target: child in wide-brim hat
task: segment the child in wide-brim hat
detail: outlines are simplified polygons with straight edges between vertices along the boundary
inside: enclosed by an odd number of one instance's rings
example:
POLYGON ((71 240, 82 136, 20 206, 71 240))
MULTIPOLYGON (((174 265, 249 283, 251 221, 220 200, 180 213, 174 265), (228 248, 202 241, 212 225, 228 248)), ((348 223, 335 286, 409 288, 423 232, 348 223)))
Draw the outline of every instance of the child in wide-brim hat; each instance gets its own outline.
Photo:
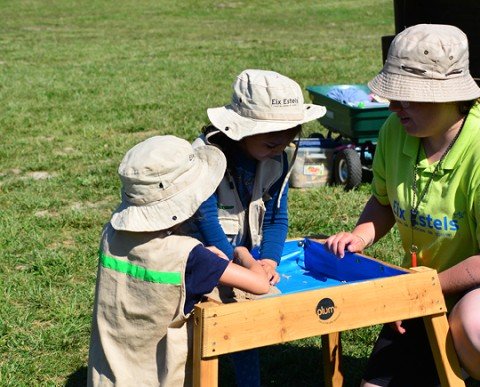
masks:
MULTIPOLYGON (((322 106, 304 103, 303 93, 297 82, 277 72, 257 69, 246 69, 235 78, 231 102, 224 106, 206 109, 210 123, 205 127, 202 135, 194 144, 211 144, 219 148, 226 155, 227 167, 225 175, 215 192, 201 207, 195 219, 199 238, 207 244, 216 246, 231 259, 235 246, 244 246, 253 251, 274 285, 280 280, 276 268, 279 263, 288 230, 288 213, 287 209, 289 164, 285 149, 301 131, 302 124, 321 118, 327 110, 322 106)), ((257 351, 233 354, 237 376, 237 385, 253 387, 260 385, 257 351), (249 361, 246 354, 251 354, 249 361)))
MULTIPOLYGON (((231 104, 206 110, 211 123, 204 128, 203 134, 194 144, 208 144, 215 145, 225 154, 227 161, 227 168, 224 178, 214 194, 201 206, 197 224, 200 228, 201 236, 207 243, 217 246, 231 259, 233 246, 242 245, 258 250, 260 261, 274 269, 279 262, 288 225, 287 221, 286 202, 288 187, 286 183, 288 161, 284 150, 301 130, 301 124, 321 118, 327 110, 322 106, 304 103, 302 91, 297 82, 274 71, 250 69, 241 72, 234 81, 231 104)), ((272 281, 276 282, 279 278, 273 278, 274 270, 269 272, 272 276, 272 281)))
POLYGON ((173 136, 156 136, 139 143, 127 152, 118 170, 122 186, 122 201, 105 227, 101 238, 88 367, 88 386, 123 385, 135 386, 154 385, 179 386, 191 384, 192 370, 190 359, 189 320, 194 304, 220 284, 236 287, 257 294, 266 294, 270 289, 269 281, 261 266, 245 248, 237 248, 234 253, 240 265, 230 262, 216 247, 206 248, 199 241, 180 232, 181 224, 191 218, 202 202, 213 193, 223 176, 226 162, 222 152, 211 146, 193 148, 187 141, 173 136))

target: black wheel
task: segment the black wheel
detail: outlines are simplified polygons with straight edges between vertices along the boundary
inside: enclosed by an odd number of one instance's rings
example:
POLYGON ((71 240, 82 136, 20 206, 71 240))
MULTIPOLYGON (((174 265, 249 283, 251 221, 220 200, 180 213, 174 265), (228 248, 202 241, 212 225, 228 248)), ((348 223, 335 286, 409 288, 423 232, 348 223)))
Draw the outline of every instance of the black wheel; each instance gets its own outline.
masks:
POLYGON ((344 185, 345 189, 348 190, 356 188, 362 181, 362 166, 360 157, 354 149, 346 148, 336 153, 334 165, 334 182, 340 185, 344 185))

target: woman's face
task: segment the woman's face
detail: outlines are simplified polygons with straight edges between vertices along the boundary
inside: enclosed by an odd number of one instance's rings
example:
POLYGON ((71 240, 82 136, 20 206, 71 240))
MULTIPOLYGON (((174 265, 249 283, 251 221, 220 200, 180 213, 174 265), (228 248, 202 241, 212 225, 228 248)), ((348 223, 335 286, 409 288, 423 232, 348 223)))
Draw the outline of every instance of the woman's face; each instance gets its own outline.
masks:
POLYGON ((422 138, 440 135, 450 128, 452 121, 458 119, 459 113, 456 103, 439 103, 411 102, 397 101, 391 100, 389 109, 397 115, 405 130, 409 135, 422 138))
POLYGON ((281 154, 289 144, 295 137, 296 133, 291 131, 281 131, 281 132, 261 134, 243 138, 240 142, 241 147, 246 152, 248 156, 259 161, 265 160, 281 154))

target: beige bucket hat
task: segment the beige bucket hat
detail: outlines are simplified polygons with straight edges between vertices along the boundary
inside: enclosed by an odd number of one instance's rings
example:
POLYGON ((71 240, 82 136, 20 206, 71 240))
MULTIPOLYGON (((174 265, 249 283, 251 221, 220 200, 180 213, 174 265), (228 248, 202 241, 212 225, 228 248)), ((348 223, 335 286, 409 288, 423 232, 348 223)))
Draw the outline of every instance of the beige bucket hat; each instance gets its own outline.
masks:
POLYGON ((372 92, 386 99, 400 101, 433 102, 448 102, 473 100, 480 97, 480 89, 470 74, 469 67, 469 53, 467 36, 459 28, 450 25, 428 24, 419 24, 408 28, 398 34, 392 42, 383 69, 368 85, 372 92))
POLYGON ((152 137, 136 145, 127 152, 119 167, 118 172, 122 185, 122 202, 113 214, 110 222, 114 229, 138 232, 145 232, 165 230, 190 218, 197 210, 200 205, 215 191, 223 177, 226 167, 226 161, 222 152, 215 147, 206 145, 194 149, 188 141, 169 135, 152 137))
POLYGON ((248 69, 239 74, 233 84, 233 92, 231 104, 225 106, 207 109, 208 116, 212 124, 231 139, 239 140, 245 137, 259 134, 280 131, 292 128, 296 126, 322 117, 327 112, 324 106, 310 104, 305 104, 301 88, 295 81, 274 71, 248 69))

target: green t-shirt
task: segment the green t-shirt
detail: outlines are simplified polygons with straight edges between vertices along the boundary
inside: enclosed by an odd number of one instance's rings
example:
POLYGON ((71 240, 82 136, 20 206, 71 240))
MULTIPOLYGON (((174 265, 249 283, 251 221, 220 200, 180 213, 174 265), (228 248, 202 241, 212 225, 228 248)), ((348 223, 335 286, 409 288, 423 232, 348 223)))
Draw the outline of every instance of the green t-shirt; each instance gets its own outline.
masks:
POLYGON ((410 249, 413 242, 419 249, 417 255, 418 265, 430 267, 440 272, 471 256, 479 253, 480 237, 480 105, 476 104, 470 111, 460 135, 434 176, 429 188, 419 205, 416 225, 412 230, 410 214, 413 204, 413 187, 414 166, 419 152, 419 164, 417 170, 417 202, 437 163, 429 165, 419 138, 407 135, 395 113, 390 116, 380 131, 373 164, 373 175, 372 192, 381 204, 391 206, 400 234, 405 254, 403 265, 410 268, 410 249))

